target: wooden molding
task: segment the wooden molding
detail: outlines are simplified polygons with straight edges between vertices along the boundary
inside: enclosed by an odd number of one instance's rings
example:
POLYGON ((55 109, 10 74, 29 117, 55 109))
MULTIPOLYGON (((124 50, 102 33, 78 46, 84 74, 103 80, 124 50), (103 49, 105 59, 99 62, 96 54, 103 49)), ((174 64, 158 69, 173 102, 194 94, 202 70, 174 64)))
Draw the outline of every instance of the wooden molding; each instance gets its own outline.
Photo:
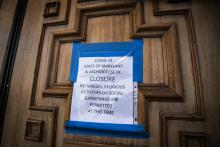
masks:
MULTIPOLYGON (((64 32, 57 34, 55 34, 52 40, 51 49, 49 49, 54 51, 50 58, 55 58, 55 64, 51 62, 49 67, 53 68, 54 65, 55 70, 49 70, 47 85, 47 90, 46 88, 43 95, 46 96, 51 95, 49 96, 59 97, 52 87, 60 84, 56 82, 57 72, 57 68, 59 61, 59 50, 62 42, 67 42, 80 41, 86 40, 87 31, 86 31, 88 19, 92 17, 120 14, 130 14, 130 20, 134 21, 130 23, 131 27, 131 38, 148 38, 157 37, 162 38, 162 43, 164 55, 163 59, 166 61, 164 67, 170 68, 165 71, 173 71, 178 68, 173 65, 175 59, 173 57, 178 53, 178 49, 176 44, 172 45, 173 42, 177 43, 176 36, 176 24, 161 24, 147 25, 140 23, 140 27, 139 25, 136 29, 135 21, 136 15, 142 16, 140 11, 135 15, 132 8, 138 3, 134 1, 128 2, 121 2, 105 5, 92 6, 82 7, 78 8, 77 13, 77 18, 82 18, 76 22, 76 28, 72 31, 64 32), (48 93, 48 91, 53 92, 54 90, 54 94, 48 93)), ((152 85, 147 89, 148 85, 146 84, 141 87, 143 92, 144 89, 149 91, 142 93, 148 98, 157 101, 170 101, 171 99, 174 101, 182 101, 182 92, 181 94, 182 89, 180 87, 179 91, 176 91, 176 85, 181 85, 181 81, 180 77, 178 82, 174 77, 174 73, 166 72, 166 79, 165 87, 170 86, 170 88, 166 88, 166 92, 164 86, 158 87, 160 85, 155 85, 154 90, 152 85), (158 95, 158 90, 156 88, 164 89, 161 94, 158 95), (163 95, 163 97, 158 97, 156 96, 163 95)), ((71 85, 69 83, 65 83, 59 88, 63 89, 64 88, 69 89, 71 85)), ((54 62, 54 59, 49 60, 54 62)))
POLYGON ((160 10, 159 7, 159 1, 157 0, 153 0, 153 6, 154 10, 153 12, 155 16, 174 15, 180 15, 184 16, 186 20, 187 30, 188 30, 190 47, 191 57, 192 62, 195 87, 196 101, 196 111, 192 113, 176 113, 162 112, 158 115, 160 115, 160 131, 161 137, 160 141, 161 147, 166 147, 168 146, 167 129, 168 131, 167 124, 167 120, 177 120, 198 121, 204 121, 205 119, 205 111, 204 104, 203 100, 204 100, 202 89, 201 79, 200 74, 200 68, 199 66, 197 46, 195 34, 193 21, 192 17, 192 13, 190 9, 174 10, 160 10))
POLYGON ((180 131, 179 133, 180 143, 180 147, 188 147, 190 145, 189 140, 198 142, 199 145, 203 147, 210 147, 209 138, 207 134, 203 132, 192 132, 180 131))
POLYGON ((29 109, 32 111, 44 112, 48 112, 52 113, 52 125, 51 130, 52 134, 51 139, 51 147, 54 147, 56 144, 55 145, 56 141, 56 137, 57 127, 58 111, 58 107, 56 106, 49 106, 35 105, 31 105, 29 109))
POLYGON ((34 75, 34 82, 33 82, 31 98, 30 105, 29 109, 32 111, 44 112, 48 112, 52 113, 52 128, 51 133, 52 131, 51 145, 49 146, 53 147, 55 146, 56 140, 57 125, 58 113, 58 107, 56 106, 52 106, 36 105, 35 102, 35 96, 37 84, 38 75, 40 66, 41 55, 43 46, 43 44, 45 36, 46 29, 49 27, 61 25, 65 25, 68 24, 69 16, 71 1, 72 0, 68 0, 67 3, 67 7, 64 19, 59 21, 51 22, 44 23, 42 28, 38 51, 37 55, 37 59, 36 64, 34 75))
POLYGON ((43 16, 45 17, 49 17, 58 16, 59 15, 60 3, 59 1, 52 1, 54 2, 50 2, 46 3, 44 12, 43 16))
POLYGON ((67 90, 69 89, 52 88, 48 88, 50 89, 45 89, 43 93, 44 98, 45 97, 60 98, 67 98, 68 96, 72 91, 72 89, 67 90))
MULTIPOLYGON (((62 33, 54 33, 50 48, 54 48, 58 45, 57 51, 52 54, 51 57, 56 59, 57 63, 49 63, 50 67, 52 64, 56 68, 58 61, 59 47, 61 43, 76 41, 85 41, 86 39, 87 32, 86 28, 88 19, 93 17, 124 14, 129 14, 130 19, 131 31, 130 29, 131 38, 161 38, 163 51, 165 51, 166 56, 163 56, 163 60, 169 65, 166 70, 167 72, 165 75, 166 79, 163 84, 139 84, 140 93, 144 95, 148 101, 163 101, 172 102, 176 101, 183 102, 181 77, 180 73, 180 69, 177 68, 178 65, 174 65, 173 62, 180 62, 175 58, 178 58, 178 36, 175 24, 146 24, 144 17, 142 2, 132 1, 116 1, 118 2, 98 5, 90 5, 82 7, 78 7, 76 17, 76 28, 62 33), (178 75, 177 80, 174 75, 174 74, 178 75), (180 88, 176 88, 178 84, 180 88), (175 72, 168 72, 173 71, 175 72)), ((168 120, 199 121, 205 120, 202 88, 199 71, 200 71, 199 66, 196 40, 194 31, 191 11, 190 9, 174 10, 159 10, 159 0, 153 0, 154 16, 180 15, 185 17, 189 38, 191 57, 192 62, 195 87, 196 103, 196 111, 191 113, 180 113, 160 112, 159 116, 160 130, 161 135, 160 140, 161 147, 165 147, 168 146, 168 124, 167 126, 168 120)), ((30 110, 35 111, 51 112, 53 116, 53 133, 51 146, 55 146, 57 115, 57 107, 41 106, 35 104, 35 98, 38 76, 45 33, 47 28, 60 25, 67 25, 69 20, 70 4, 70 0, 68 0, 67 8, 65 18, 64 20, 50 23, 43 24, 39 46, 34 78, 31 101, 30 110)), ((47 82, 46 88, 43 93, 43 96, 50 97, 66 98, 71 92, 71 84, 67 83, 56 83, 56 70, 54 70, 47 75, 49 80, 47 82)))
POLYGON ((43 120, 33 119, 29 119, 26 121, 26 125, 25 138, 27 140, 36 141, 41 142, 43 137, 44 122, 43 120))
POLYGON ((139 86, 139 92, 144 95, 147 100, 150 101, 154 101, 169 102, 167 101, 172 102, 183 102, 182 96, 180 94, 176 93, 176 91, 172 89, 167 85, 163 84, 141 84, 137 85, 139 86))
MULTIPOLYGON (((92 7, 87 7, 79 8, 77 11, 77 15, 79 15, 75 18, 80 18, 84 21, 76 21, 76 27, 74 30, 55 34, 54 33, 53 37, 50 50, 56 50, 52 53, 51 58, 56 58, 55 59, 55 63, 55 64, 51 62, 49 63, 49 67, 54 68, 54 70, 49 70, 48 79, 47 83, 46 88, 43 93, 44 96, 48 96, 48 95, 56 97, 58 96, 56 96, 58 92, 55 92, 55 90, 64 89, 68 90, 73 86, 69 83, 58 83, 56 82, 57 72, 59 60, 59 51, 61 44, 62 43, 66 43, 76 41, 82 41, 86 40, 86 29, 88 18, 100 16, 112 15, 121 14, 126 14, 130 13, 132 7, 130 6, 134 6, 135 2, 133 1, 132 1, 124 3, 120 2, 114 3, 111 5, 104 5, 92 7), (117 9, 121 7, 123 7, 121 9, 117 9), (54 94, 50 93, 54 91, 54 94), (53 88, 56 87, 56 89, 53 88)), ((54 61, 53 59, 49 61, 54 61)), ((69 95, 72 92, 70 91, 69 95)), ((63 97, 61 98, 65 98, 67 97, 63 97)))

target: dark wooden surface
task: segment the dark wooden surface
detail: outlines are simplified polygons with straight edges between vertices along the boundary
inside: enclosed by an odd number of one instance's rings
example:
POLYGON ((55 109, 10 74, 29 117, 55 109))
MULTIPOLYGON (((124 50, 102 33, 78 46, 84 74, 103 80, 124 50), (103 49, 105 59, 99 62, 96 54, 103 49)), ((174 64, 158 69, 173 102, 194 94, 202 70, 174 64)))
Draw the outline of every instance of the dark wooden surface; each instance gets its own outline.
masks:
MULTIPOLYGON (((1 71, 0 79, 1 83, 0 88, 0 130, 0 137, 1 139, 3 129, 5 114, 6 109, 7 105, 8 95, 10 87, 11 78, 13 70, 16 54, 17 49, 19 41, 20 34, 23 22, 23 20, 25 13, 27 2, 27 0, 20 0, 22 1, 18 1, 16 8, 14 18, 13 16, 13 21, 9 36, 5 52, 2 52, 3 55, 4 53, 4 58, 1 71)), ((1 1, 0 3, 1 5, 1 1)))
MULTIPOLYGON (((42 0, 36 1, 30 0, 27 9, 20 40, 10 88, 3 135, 2 146, 116 146, 151 146, 155 147, 194 146, 218 146, 220 142, 217 137, 220 136, 219 124, 220 120, 217 115, 220 111, 219 106, 219 71, 219 46, 218 42, 219 34, 218 7, 215 2, 195 1, 172 3, 157 0, 147 1, 125 0, 119 1, 79 0, 66 0, 60 1, 59 13, 55 16, 47 17, 43 16, 47 1, 42 0), (144 38, 144 59, 143 63, 144 75, 144 82, 139 84, 138 122, 144 125, 150 134, 150 139, 140 139, 116 138, 92 136, 72 135, 64 133, 64 121, 69 119, 72 85, 68 80, 72 41, 96 42, 129 41, 134 38, 144 38), (27 125, 30 120, 36 120, 44 123, 41 137, 37 133, 33 133, 35 140, 25 139, 25 133, 32 128, 27 125), (13 134, 7 130, 16 130, 13 134)), ((35 127, 40 131, 43 127, 35 127)))

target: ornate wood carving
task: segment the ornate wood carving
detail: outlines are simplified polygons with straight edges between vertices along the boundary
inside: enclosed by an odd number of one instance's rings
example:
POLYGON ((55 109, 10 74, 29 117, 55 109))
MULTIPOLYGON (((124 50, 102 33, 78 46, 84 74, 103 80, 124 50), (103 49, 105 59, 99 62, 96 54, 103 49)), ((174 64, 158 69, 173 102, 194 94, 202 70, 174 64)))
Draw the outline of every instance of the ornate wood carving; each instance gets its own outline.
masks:
MULTIPOLYGON (((172 73, 168 72, 169 71, 179 70, 177 65, 172 64, 176 59, 172 58, 177 54, 178 48, 177 50, 176 37, 176 28, 175 24, 156 24, 151 26, 140 23, 142 24, 136 29, 135 26, 131 26, 131 38, 145 38, 158 37, 162 39, 162 42, 164 55, 163 59, 167 65, 164 65, 165 69, 165 80, 163 84, 156 85, 140 84, 140 90, 149 100, 155 98, 154 100, 169 101, 182 101, 182 97, 181 88, 177 91, 176 86, 181 84, 180 76, 179 79, 174 79, 176 72, 172 73)), ((48 89, 45 90, 43 95, 46 96, 48 95, 53 96, 52 92, 54 88, 62 86, 62 95, 67 95, 64 89, 64 86, 67 90, 71 89, 71 83, 56 83, 56 74, 58 62, 59 58, 58 57, 60 45, 63 41, 64 43, 82 40, 86 40, 86 30, 87 22, 88 18, 106 15, 123 14, 130 14, 130 19, 136 21, 134 20, 137 16, 135 15, 131 6, 136 4, 135 0, 130 2, 114 3, 111 5, 102 5, 98 7, 97 6, 93 7, 87 7, 79 8, 77 12, 77 18, 81 18, 82 21, 78 20, 76 25, 77 27, 75 32, 68 32, 60 34, 54 34, 54 39, 53 37, 51 48, 55 48, 56 55, 53 54, 52 57, 54 57, 56 62, 51 64, 50 66, 55 66, 55 72, 48 76, 49 81, 48 82, 48 89), (52 79, 53 83, 51 85, 49 84, 52 79), (124 9, 117 9, 121 7, 124 9)), ((141 15, 142 9, 137 15, 141 15)), ((54 93, 54 97, 60 97, 55 94, 54 93)), ((180 75, 175 76, 177 77, 180 75)))
POLYGON ((30 107, 29 109, 32 111, 46 112, 50 112, 52 114, 52 118, 53 122, 51 130, 52 134, 51 141, 51 147, 54 147, 55 145, 56 138, 57 126, 58 112, 58 108, 57 106, 53 106, 37 105, 35 103, 35 98, 37 82, 39 69, 40 68, 40 64, 41 56, 43 45, 45 34, 45 32, 48 27, 60 25, 64 25, 68 24, 69 16, 71 1, 72 0, 68 0, 67 3, 67 7, 64 19, 62 20, 57 21, 53 22, 48 22, 43 24, 42 31, 40 39, 38 53, 35 70, 33 86, 32 90, 32 94, 31 98, 30 107))
POLYGON ((210 147, 208 135, 206 133, 202 132, 191 132, 181 131, 179 132, 180 142, 180 147, 186 147, 190 146, 190 141, 196 141, 199 146, 206 147, 210 147))
POLYGON ((25 139, 35 141, 41 142, 43 137, 44 121, 42 120, 32 119, 28 119, 26 122, 26 128, 25 135, 25 139))
MULTIPOLYGON (((87 34, 87 27, 88 19, 93 17, 124 14, 128 14, 130 18, 130 38, 161 38, 162 42, 163 58, 165 64, 164 67, 164 83, 158 84, 147 84, 145 83, 139 84, 140 93, 149 101, 184 102, 182 94, 182 84, 180 70, 180 66, 174 63, 179 63, 178 59, 179 54, 178 49, 178 37, 176 25, 175 23, 167 24, 147 24, 144 15, 144 6, 143 8, 144 1, 137 1, 134 0, 130 1, 116 1, 105 4, 88 5, 80 7, 77 7, 76 22, 76 27, 72 30, 64 31, 60 33, 54 33, 50 47, 55 51, 51 54, 49 62, 55 60, 55 64, 51 62, 49 64, 48 69, 53 68, 49 73, 48 71, 46 88, 43 92, 43 96, 47 97, 66 98, 71 92, 72 87, 70 83, 60 83, 56 81, 57 68, 59 61, 59 49, 62 43, 69 43, 75 41, 85 41, 87 34)), ((168 146, 168 120, 201 121, 205 119, 204 111, 203 96, 199 72, 197 47, 191 12, 191 9, 171 10, 159 10, 159 0, 152 0, 153 8, 154 9, 153 13, 155 17, 159 16, 176 15, 184 16, 186 23, 189 37, 190 49, 193 71, 193 80, 195 84, 196 106, 196 111, 191 113, 160 112, 160 135, 161 133, 160 143, 162 147, 168 146)), ((35 98, 38 76, 45 33, 48 27, 63 25, 67 25, 70 11, 70 0, 68 0, 66 15, 64 20, 50 23, 43 24, 41 37, 39 45, 37 62, 35 71, 30 110, 35 111, 51 112, 53 117, 52 138, 51 146, 55 146, 57 118, 57 113, 58 107, 41 106, 35 104, 35 98)), ((119 143, 113 145, 124 145, 119 143)))
POLYGON ((59 1, 53 1, 55 2, 50 2, 46 3, 45 9, 44 12, 44 17, 47 17, 58 16, 59 13, 60 3, 59 1))
POLYGON ((164 10, 164 11, 159 9, 159 1, 157 0, 153 0, 154 15, 156 16, 171 15, 181 15, 185 16, 188 31, 189 37, 191 56, 192 63, 193 68, 193 72, 195 85, 196 101, 196 108, 197 108, 196 112, 190 113, 175 113, 161 112, 160 115, 160 123, 161 129, 160 127, 161 133, 161 146, 165 147, 168 146, 167 129, 167 121, 170 120, 178 120, 197 121, 201 121, 205 120, 205 114, 202 89, 201 80, 199 70, 200 72, 198 57, 197 45, 196 40, 191 10, 190 9, 174 10, 164 10))

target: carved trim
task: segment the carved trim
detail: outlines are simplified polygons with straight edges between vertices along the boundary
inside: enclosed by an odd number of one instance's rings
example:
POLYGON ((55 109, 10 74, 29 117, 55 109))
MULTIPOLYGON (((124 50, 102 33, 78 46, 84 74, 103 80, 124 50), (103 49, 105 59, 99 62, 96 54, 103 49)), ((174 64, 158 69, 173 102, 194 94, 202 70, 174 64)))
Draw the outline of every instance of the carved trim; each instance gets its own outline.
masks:
POLYGON ((56 106, 50 106, 52 107, 48 106, 44 106, 36 105, 34 106, 30 106, 29 110, 30 109, 32 111, 48 112, 52 113, 52 124, 51 131, 52 133, 51 146, 54 147, 56 146, 55 142, 56 144, 56 136, 57 128, 58 112, 58 107, 56 106))
MULTIPOLYGON (((64 89, 62 88, 70 89, 71 85, 70 83, 61 83, 63 84, 56 83, 57 71, 59 60, 59 49, 61 45, 61 42, 70 42, 77 41, 81 40, 81 41, 86 39, 86 30, 87 26, 88 18, 100 16, 112 15, 119 14, 130 14, 130 20, 132 20, 131 25, 131 38, 146 38, 158 37, 165 41, 162 42, 165 57, 163 57, 167 64, 165 67, 171 69, 169 70, 173 72, 176 67, 172 64, 168 64, 174 62, 173 59, 176 54, 177 53, 173 53, 178 49, 176 44, 167 47, 167 45, 178 42, 175 40, 169 40, 169 34, 176 36, 176 24, 158 24, 150 25, 142 24, 146 20, 141 19, 143 22, 140 22, 140 26, 135 27, 134 22, 137 15, 138 15, 142 18, 143 17, 140 12, 133 12, 133 7, 138 3, 135 1, 131 1, 129 2, 121 2, 105 5, 107 4, 97 5, 93 6, 79 7, 77 11, 77 18, 82 18, 76 21, 76 29, 72 32, 70 31, 58 34, 54 34, 51 46, 51 50, 55 48, 55 50, 51 56, 51 58, 55 58, 55 66, 52 62, 48 67, 56 66, 55 68, 55 72, 51 73, 52 70, 49 70, 47 85, 47 89, 43 93, 44 96, 50 96, 48 95, 55 97, 66 98, 62 96, 56 96, 57 93, 54 88, 59 88, 64 89), (52 91, 56 92, 53 94, 48 92, 48 91, 52 92, 52 91), (52 85, 50 83, 52 79, 52 85)), ((153 91, 143 92, 146 97, 152 99, 160 101, 183 101, 182 98, 181 88, 178 93, 175 88, 177 84, 181 86, 181 81, 175 81, 174 77, 173 73, 166 72, 165 77, 167 79, 164 84, 159 87, 161 85, 150 85, 149 89, 147 84, 142 84, 141 90, 151 90, 153 91), (157 97, 159 88, 164 90, 158 95, 165 95, 162 97, 157 97)), ((139 9, 140 4, 136 9, 139 9)), ((65 95, 64 93, 60 95, 65 95)), ((167 68, 166 71, 169 71, 167 68)), ((171 39, 175 39, 175 37, 171 39)), ((143 12, 143 10, 140 11, 143 12)))
POLYGON ((210 147, 209 138, 208 134, 207 134, 203 132, 192 132, 180 131, 179 133, 180 143, 180 147, 188 147, 188 141, 189 139, 193 140, 197 140, 200 146, 205 147, 210 147))
POLYGON ((162 84, 141 84, 137 85, 139 86, 139 92, 144 95, 147 100, 150 101, 159 101, 163 102, 161 101, 168 102, 175 102, 180 101, 178 102, 183 102, 182 96, 175 92, 175 90, 171 89, 168 85, 162 84))
POLYGON ((48 88, 50 89, 45 89, 43 92, 43 96, 46 97, 62 98, 67 98, 68 96, 72 91, 72 89, 66 90, 68 89, 53 88, 48 88))
POLYGON ((28 119, 26 122, 26 127, 25 136, 24 138, 28 140, 41 142, 43 137, 44 121, 42 120, 32 119, 28 119))
POLYGON ((58 16, 59 15, 60 3, 59 1, 53 1, 55 2, 50 2, 46 3, 46 4, 43 16, 45 17, 49 17, 58 16))
POLYGON ((171 15, 181 15, 185 16, 187 28, 189 36, 189 40, 191 56, 193 70, 193 74, 195 86, 196 104, 196 112, 192 113, 178 113, 160 112, 159 117, 160 115, 160 131, 161 137, 160 141, 161 147, 167 147, 168 145, 168 136, 167 129, 168 131, 167 124, 167 120, 177 120, 198 121, 204 121, 205 119, 205 111, 204 104, 203 100, 204 100, 202 89, 201 79, 200 75, 200 71, 197 45, 192 16, 192 13, 190 9, 174 10, 160 10, 159 7, 159 1, 157 0, 153 0, 154 15, 156 16, 171 15))
POLYGON ((67 7, 64 20, 60 20, 60 21, 44 23, 42 28, 38 51, 37 55, 36 68, 35 66, 34 77, 34 82, 33 82, 31 98, 30 105, 29 109, 32 111, 47 112, 53 113, 52 114, 52 129, 51 127, 52 136, 50 145, 51 147, 55 147, 56 145, 56 137, 57 127, 58 111, 58 107, 56 106, 48 106, 36 105, 35 102, 35 96, 37 84, 38 76, 40 65, 41 56, 43 45, 46 29, 49 27, 61 25, 65 25, 68 24, 69 19, 69 15, 71 3, 71 0, 68 0, 67 3, 67 7))
MULTIPOLYGON (((53 45, 56 41, 65 42, 77 40, 85 40, 86 36, 86 27, 88 18, 100 16, 112 15, 119 14, 129 14, 132 26, 131 29, 131 38, 143 38, 162 37, 160 38, 166 37, 168 30, 176 32, 174 28, 175 24, 158 24, 148 25, 146 24, 142 14, 137 10, 140 10, 143 14, 143 6, 139 6, 141 4, 134 1, 128 2, 116 2, 112 4, 105 4, 93 6, 79 7, 77 11, 76 27, 74 30, 58 34, 54 34, 53 39, 53 45), (135 5, 137 9, 133 9, 135 5)), ((167 126, 167 120, 178 120, 197 121, 201 121, 205 119, 202 88, 201 84, 198 64, 197 49, 195 34, 193 26, 191 10, 190 9, 176 10, 159 10, 159 0, 153 0, 154 16, 175 15, 180 15, 185 16, 189 37, 190 46, 193 68, 194 81, 195 85, 196 101, 196 112, 190 113, 176 113, 160 112, 160 132, 161 136, 160 143, 162 147, 168 146, 167 126)), ((165 84, 159 85, 153 85, 141 84, 140 88, 147 98, 152 97, 148 100, 155 101, 182 101, 181 93, 177 93, 175 87, 175 83, 169 82, 169 80, 165 84), (156 95, 156 92, 160 89, 165 89, 161 95, 156 95), (161 96, 166 93, 170 93, 166 97, 162 98, 157 98, 157 96, 161 96), (155 94, 145 91, 149 89, 155 94)), ((38 53, 37 63, 35 72, 33 88, 31 102, 31 107, 33 111, 35 106, 35 95, 37 82, 40 63, 42 48, 46 29, 48 27, 60 25, 65 25, 68 23, 68 19, 60 22, 48 23, 43 25, 39 48, 38 53)), ((51 85, 47 85, 45 96, 48 92, 52 95, 57 95, 54 91, 57 91, 59 89, 68 89, 70 86, 57 83, 51 85), (56 87, 53 92, 49 91, 56 87)), ((48 111, 53 112, 54 118, 54 123, 56 123, 57 117, 56 113, 48 107, 44 108, 44 106, 38 106, 37 111, 48 111)), ((56 129, 54 128, 52 136, 56 136, 56 129)), ((54 138, 52 140, 52 146, 55 145, 54 138)), ((174 48, 177 49, 177 47, 174 43, 174 48)), ((63 96, 68 94, 60 94, 63 96)), ((166 43, 164 47, 166 48, 166 43)))
POLYGON ((67 7, 64 20, 54 22, 50 23, 51 22, 45 23, 43 24, 42 31, 40 39, 39 46, 38 50, 37 57, 36 65, 34 75, 34 80, 32 88, 32 92, 30 106, 34 106, 35 104, 35 96, 37 84, 38 76, 40 65, 41 56, 42 52, 43 45, 46 29, 49 27, 63 25, 67 25, 69 20, 69 14, 70 10, 71 0, 68 0, 67 5, 67 7))
MULTIPOLYGON (((50 62, 48 67, 55 68, 55 72, 50 73, 53 70, 49 70, 48 79, 47 83, 46 88, 43 93, 44 96, 49 96, 56 97, 57 92, 54 91, 59 90, 61 93, 63 89, 64 89, 70 92, 72 91, 72 84, 68 83, 57 83, 56 81, 57 75, 57 71, 59 60, 59 49, 61 45, 61 43, 67 43, 75 41, 85 41, 86 39, 86 30, 87 22, 88 18, 100 16, 112 15, 121 14, 129 14, 131 10, 132 6, 134 6, 135 2, 131 1, 126 3, 118 2, 111 5, 104 5, 92 7, 87 7, 79 8, 77 11, 77 17, 75 18, 80 18, 84 21, 76 21, 76 29, 67 32, 55 34, 54 33, 53 37, 50 50, 54 49, 55 47, 55 51, 52 54, 50 58, 55 58, 55 65, 54 64, 50 62), (122 7, 121 10, 117 8, 122 7), (53 92, 55 93, 53 95, 52 91, 53 92)), ((64 93, 60 95, 67 95, 65 96, 59 96, 59 98, 65 98, 68 96, 64 91, 64 93)))
MULTIPOLYGON (((120 14, 129 14, 132 26, 131 29, 131 37, 133 38, 160 37, 166 37, 167 33, 165 33, 170 31, 168 30, 173 30, 174 27, 175 29, 175 24, 163 24, 147 25, 142 23, 146 21, 142 18, 140 24, 134 24, 134 22, 138 21, 134 19, 141 17, 143 16, 139 13, 133 11, 133 7, 137 4, 134 0, 129 2, 122 2, 124 3, 119 2, 111 4, 105 5, 107 4, 98 5, 95 6, 79 7, 77 11, 77 16, 78 20, 76 20, 76 28, 72 31, 70 31, 62 33, 54 34, 53 36, 52 43, 51 47, 53 48, 58 40, 58 44, 62 43, 63 42, 81 41, 85 40, 86 36, 86 30, 87 22, 88 18, 100 16, 102 16, 120 14)), ((181 94, 176 93, 173 87, 168 87, 173 84, 168 81, 169 82, 164 85, 155 85, 153 86, 159 88, 164 89, 166 89, 164 93, 161 93, 161 95, 166 93, 166 97, 157 97, 155 89, 156 88, 152 89, 152 93, 154 94, 154 97, 149 98, 153 101, 172 101, 182 101, 182 99, 181 94)), ((47 85, 47 88, 43 93, 44 96, 57 97, 64 97, 68 95, 67 92, 62 93, 62 92, 65 88, 67 90, 71 87, 67 84, 61 85, 58 83, 50 85, 50 81, 48 81, 49 85, 47 85), (59 88, 61 90, 58 92, 59 88), (59 96, 57 95, 59 92, 59 96)), ((147 87, 151 89, 152 85, 146 85, 142 84, 142 90, 147 87)), ((146 92, 146 98, 150 97, 146 92)), ((41 40, 43 44, 44 37, 43 39, 41 37, 41 40)), ((167 47, 165 43, 163 47, 167 47)), ((49 79, 51 78, 46 78, 49 79)))

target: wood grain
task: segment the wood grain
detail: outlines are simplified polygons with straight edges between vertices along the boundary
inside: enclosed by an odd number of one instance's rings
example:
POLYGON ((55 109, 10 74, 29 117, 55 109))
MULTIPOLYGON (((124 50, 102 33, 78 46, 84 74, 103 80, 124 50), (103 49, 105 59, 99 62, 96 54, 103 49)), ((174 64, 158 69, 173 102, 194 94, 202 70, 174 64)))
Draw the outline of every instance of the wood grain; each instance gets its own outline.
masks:
POLYGON ((218 57, 217 59, 219 45, 215 31, 210 31, 209 28, 212 23, 217 31, 218 22, 214 19, 217 15, 218 8, 211 1, 208 8, 205 7, 206 3, 199 3, 196 1, 175 4, 157 0, 149 1, 129 1, 125 0, 119 1, 112 1, 82 0, 78 2, 69 0, 61 2, 60 12, 59 16, 52 18, 43 18, 44 7, 47 2, 41 1, 33 1, 31 0, 29 4, 23 32, 18 51, 9 98, 6 122, 4 129, 2 146, 14 146, 15 144, 21 146, 162 146, 173 146, 198 145, 198 141, 202 145, 206 145, 210 138, 210 142, 213 146, 217 146, 219 142, 216 136, 219 136, 219 129, 218 122, 220 122, 216 115, 219 111, 218 88, 218 57), (144 66, 144 83, 139 83, 138 122, 145 125, 145 127, 150 133, 150 138, 145 140, 77 135, 65 134, 63 129, 64 121, 69 118, 72 86, 68 81, 68 67, 71 55, 71 43, 74 41, 97 42, 127 41, 134 38, 144 38, 144 66), (43 139, 41 144, 24 140, 25 127, 25 123, 28 118, 33 118, 45 121, 45 127, 43 133, 43 139), (14 134, 7 133, 9 129, 17 130, 14 134), (22 127, 17 127, 16 123, 20 124, 22 127), (29 23, 33 23, 34 27, 30 26, 29 23), (215 8, 212 12, 210 8, 215 8), (210 18, 205 20, 205 16, 210 18), (187 136, 191 136, 187 141, 187 136), (15 138, 12 143, 11 138, 15 138), (200 25, 201 22, 206 25, 200 25))
MULTIPOLYGON (((6 47, 10 31, 12 23, 15 10, 16 6, 16 1, 13 1, 13 4, 12 1, 5 1, 4 7, 0 8, 1 11, 0 16, 1 19, 0 24, 0 28, 2 28, 0 32, 0 39, 1 37, 0 44, 0 68, 2 71, 2 67, 4 56, 6 51, 6 47), (2 13, 3 12, 5 13, 2 13), (8 15, 5 15, 6 14, 8 15)), ((1 3, 0 1, 0 5, 1 7, 1 3)))

